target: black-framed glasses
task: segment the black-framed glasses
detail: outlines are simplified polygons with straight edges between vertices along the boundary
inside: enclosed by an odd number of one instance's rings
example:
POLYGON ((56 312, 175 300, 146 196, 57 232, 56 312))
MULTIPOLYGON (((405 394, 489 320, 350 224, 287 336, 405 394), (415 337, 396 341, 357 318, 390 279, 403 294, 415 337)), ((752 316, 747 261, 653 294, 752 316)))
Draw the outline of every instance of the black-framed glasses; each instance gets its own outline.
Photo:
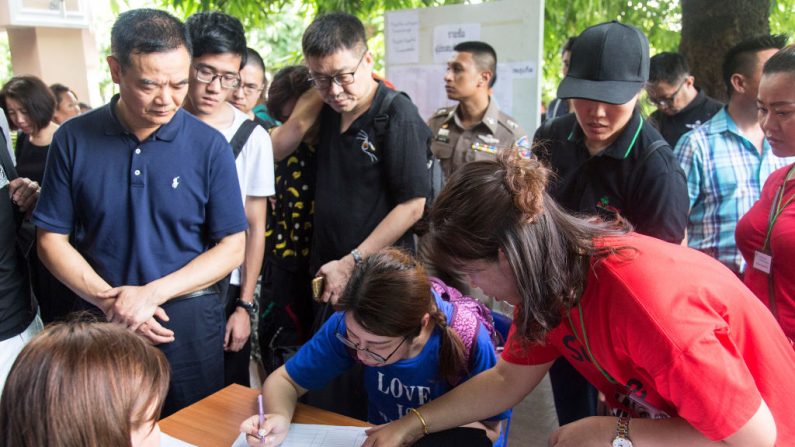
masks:
POLYGON ((649 101, 653 104, 659 107, 668 107, 672 106, 674 102, 676 97, 681 90, 684 85, 687 81, 686 77, 680 84, 679 86, 670 96, 661 98, 652 96, 652 94, 647 91, 649 101))
POLYGON ((209 84, 215 81, 215 79, 220 79, 220 84, 223 89, 236 89, 240 84, 240 79, 239 74, 225 73, 217 73, 212 69, 206 66, 200 64, 192 66, 196 71, 196 80, 203 83, 209 84))
POLYGON ((313 76, 310 80, 316 89, 321 90, 325 90, 331 87, 332 82, 340 86, 350 85, 354 82, 356 73, 364 58, 368 51, 366 48, 352 72, 340 73, 333 76, 313 76))
POLYGON ((255 95, 259 95, 264 89, 264 87, 253 83, 241 83, 236 89, 242 89, 246 96, 255 95))
POLYGON ((359 343, 356 343, 347 338, 348 337, 340 332, 340 328, 343 317, 338 322, 337 328, 335 330, 335 334, 338 340, 351 349, 365 353, 368 357, 378 363, 382 364, 387 362, 407 340, 407 337, 404 337, 395 349, 388 355, 384 357, 366 348, 359 347, 359 343))

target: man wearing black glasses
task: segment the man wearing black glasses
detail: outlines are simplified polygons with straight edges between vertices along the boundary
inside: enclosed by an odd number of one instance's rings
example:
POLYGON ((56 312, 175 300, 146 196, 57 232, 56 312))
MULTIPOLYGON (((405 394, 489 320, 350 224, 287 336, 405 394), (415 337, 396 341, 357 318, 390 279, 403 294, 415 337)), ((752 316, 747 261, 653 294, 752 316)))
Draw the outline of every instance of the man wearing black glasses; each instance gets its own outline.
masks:
MULTIPOLYGON (((304 55, 316 93, 325 104, 317 117, 320 121, 319 140, 317 151, 317 188, 315 201, 314 230, 310 266, 311 273, 325 277, 321 301, 335 303, 346 285, 355 264, 369 254, 391 245, 414 249, 411 228, 421 217, 430 187, 427 165, 431 133, 411 101, 404 95, 395 95, 384 83, 373 78, 373 54, 367 49, 364 28, 359 18, 343 13, 332 13, 317 18, 305 31, 302 42, 304 55), (385 125, 385 137, 378 138, 376 125, 385 125)), ((292 124, 302 121, 305 110, 299 101, 291 118, 273 136, 277 141, 292 124)), ((274 146, 275 157, 278 161, 288 155, 300 139, 285 152, 278 140, 274 146)))
POLYGON ((274 167, 270 138, 265 129, 257 125, 244 113, 227 102, 241 84, 240 70, 245 66, 248 53, 243 26, 238 19, 220 12, 202 12, 191 15, 186 22, 193 46, 192 60, 188 93, 183 107, 207 124, 218 130, 233 147, 237 175, 248 226, 243 266, 232 272, 225 298, 227 318, 224 341, 225 386, 234 383, 249 387, 250 315, 254 309, 254 292, 264 258, 267 197, 275 194, 274 167))
MULTIPOLYGON (((343 13, 332 13, 316 18, 303 34, 302 47, 314 88, 299 100, 289 120, 273 132, 275 158, 280 161, 294 150, 317 116, 319 128, 316 162, 317 169, 312 246, 310 254, 310 274, 324 277, 324 286, 320 299, 324 302, 336 303, 346 286, 355 265, 366 256, 392 244, 414 250, 412 227, 421 217, 431 187, 427 165, 431 132, 408 97, 389 89, 384 83, 373 78, 373 54, 367 49, 364 27, 359 18, 343 13)), ((354 374, 328 387, 329 395, 309 399, 312 404, 360 418, 366 417, 365 399, 356 399, 357 392, 362 396, 361 377, 354 374)))
POLYGON ((665 52, 656 55, 650 59, 650 67, 649 80, 646 86, 646 91, 649 101, 658 108, 651 116, 651 121, 670 145, 674 147, 683 134, 699 126, 710 119, 722 107, 721 103, 708 96, 695 87, 695 79, 690 73, 688 64, 680 53, 665 52))

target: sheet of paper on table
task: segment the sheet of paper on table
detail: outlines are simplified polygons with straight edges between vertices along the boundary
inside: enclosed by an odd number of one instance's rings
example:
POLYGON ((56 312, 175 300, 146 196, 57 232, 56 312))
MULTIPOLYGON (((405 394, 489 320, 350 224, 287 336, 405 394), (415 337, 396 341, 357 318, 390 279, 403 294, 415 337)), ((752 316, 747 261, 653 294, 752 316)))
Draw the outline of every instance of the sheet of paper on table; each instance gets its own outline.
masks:
POLYGON ((161 432, 161 440, 160 447, 197 447, 193 445, 173 437, 161 432))
MULTIPOLYGON (((365 431, 366 427, 339 426, 308 424, 299 424, 293 423, 285 440, 281 445, 283 447, 307 447, 311 446, 320 447, 358 447, 362 445, 366 438, 365 431)), ((231 447, 247 447, 244 432, 238 437, 231 447)))

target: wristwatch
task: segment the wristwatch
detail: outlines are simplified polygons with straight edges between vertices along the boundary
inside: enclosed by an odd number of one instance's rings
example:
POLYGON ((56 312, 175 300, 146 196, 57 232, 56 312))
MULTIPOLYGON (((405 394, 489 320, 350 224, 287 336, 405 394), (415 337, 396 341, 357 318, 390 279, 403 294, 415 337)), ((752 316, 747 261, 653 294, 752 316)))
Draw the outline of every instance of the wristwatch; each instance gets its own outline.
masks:
POLYGON ((354 260, 356 266, 362 262, 363 258, 361 254, 357 248, 354 248, 350 253, 354 260))
POLYGON ((255 306, 253 302, 247 302, 240 298, 239 297, 236 301, 236 306, 239 307, 244 308, 252 317, 255 312, 255 306))
POLYGON ((630 417, 619 417, 617 425, 616 437, 612 440, 612 447, 634 447, 632 442, 629 438, 629 425, 630 417))

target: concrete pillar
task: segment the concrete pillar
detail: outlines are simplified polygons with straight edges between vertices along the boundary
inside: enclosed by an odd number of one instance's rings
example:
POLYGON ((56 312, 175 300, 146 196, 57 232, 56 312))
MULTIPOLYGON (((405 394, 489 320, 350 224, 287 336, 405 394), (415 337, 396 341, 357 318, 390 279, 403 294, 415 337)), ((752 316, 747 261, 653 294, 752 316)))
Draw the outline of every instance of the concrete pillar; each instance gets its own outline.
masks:
POLYGON ((89 30, 72 28, 27 27, 7 29, 14 75, 31 74, 40 77, 47 85, 58 82, 68 86, 75 91, 80 101, 88 103, 95 107, 102 104, 99 88, 99 61, 95 42, 89 30))

